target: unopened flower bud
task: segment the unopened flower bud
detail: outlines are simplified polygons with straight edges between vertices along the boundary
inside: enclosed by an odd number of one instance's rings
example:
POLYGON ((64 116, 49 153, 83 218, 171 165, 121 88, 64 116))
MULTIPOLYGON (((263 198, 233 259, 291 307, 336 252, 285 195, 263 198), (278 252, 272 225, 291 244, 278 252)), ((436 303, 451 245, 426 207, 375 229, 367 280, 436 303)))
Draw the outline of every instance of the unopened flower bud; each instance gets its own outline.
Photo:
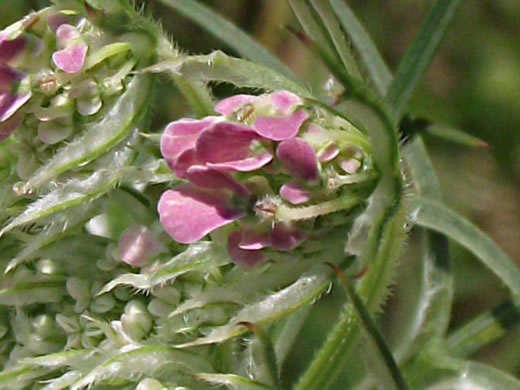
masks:
POLYGON ((145 378, 140 381, 137 386, 135 390, 167 390, 167 387, 166 387, 160 383, 157 379, 151 378, 145 378))
POLYGON ((153 326, 153 320, 148 312, 144 303, 138 300, 131 300, 125 307, 125 311, 121 318, 121 323, 125 332, 134 340, 140 340, 150 332, 153 326))
POLYGON ((160 244, 151 231, 146 226, 140 225, 132 225, 126 229, 121 235, 118 241, 118 254, 122 261, 133 266, 142 266, 148 264, 153 257, 160 249, 160 244))

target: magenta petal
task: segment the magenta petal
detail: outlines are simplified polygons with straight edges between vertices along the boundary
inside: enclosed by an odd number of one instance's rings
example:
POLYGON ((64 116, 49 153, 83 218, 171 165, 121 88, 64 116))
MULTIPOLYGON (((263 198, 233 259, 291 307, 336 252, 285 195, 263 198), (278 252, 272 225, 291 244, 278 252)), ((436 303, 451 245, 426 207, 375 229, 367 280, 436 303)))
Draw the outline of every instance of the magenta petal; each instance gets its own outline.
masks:
POLYGON ((250 267, 263 260, 264 257, 260 250, 251 250, 241 249, 239 246, 242 240, 242 232, 236 231, 229 234, 227 242, 227 249, 230 256, 233 261, 237 264, 250 267))
POLYGON ((4 63, 0 63, 0 91, 5 91, 10 90, 13 85, 16 81, 20 81, 26 77, 24 73, 15 69, 4 63))
POLYGON ((293 138, 280 143, 276 151, 276 155, 290 174, 297 178, 305 180, 314 180, 318 178, 318 169, 315 151, 310 144, 303 140, 298 138, 293 138))
POLYGON ((245 213, 241 210, 233 209, 226 205, 229 198, 227 193, 219 191, 208 191, 186 184, 163 193, 158 204, 158 211, 161 223, 168 234, 177 241, 183 243, 191 243, 198 240, 210 232, 239 218, 245 213))
POLYGON ((196 146, 196 155, 202 160, 209 163, 218 163, 241 160, 249 157, 250 151, 250 144, 252 140, 260 138, 256 132, 248 126, 240 123, 230 122, 217 122, 202 132, 197 141, 196 146))
POLYGON ((140 266, 148 263, 152 255, 160 249, 160 244, 151 231, 145 226, 135 224, 137 225, 132 225, 125 229, 118 240, 118 253, 121 260, 126 263, 133 266, 140 266))
POLYGON ((227 115, 231 113, 237 109, 241 106, 256 99, 256 96, 243 94, 239 94, 241 95, 236 95, 222 100, 218 103, 217 103, 215 107, 215 111, 223 115, 227 115))
POLYGON ((202 166, 193 166, 188 168, 186 172, 187 179, 194 185, 205 188, 224 189, 229 189, 240 196, 245 197, 248 195, 248 191, 246 187, 230 176, 220 171, 202 166))
POLYGON ((271 243, 272 247, 276 249, 283 250, 290 250, 296 247, 305 239, 305 235, 301 232, 294 229, 291 225, 286 223, 281 222, 275 224, 270 233, 271 243))
POLYGON ((245 230, 241 232, 241 238, 240 242, 238 246, 240 249, 249 250, 259 250, 264 248, 270 246, 270 239, 269 235, 263 232, 256 231, 250 230, 245 230))
POLYGON ((4 39, 4 37, 0 37, 0 63, 7 63, 16 57, 20 53, 23 51, 27 43, 27 37, 21 35, 11 40, 4 39))
POLYGON ((277 111, 284 114, 289 112, 293 107, 302 103, 301 99, 296 95, 288 91, 284 90, 280 90, 275 92, 271 94, 270 99, 272 104, 277 111))
POLYGON ((52 56, 53 61, 57 67, 67 73, 75 73, 80 71, 84 63, 88 47, 84 42, 78 42, 74 43, 62 50, 56 51, 52 56))
POLYGON ((292 138, 297 135, 300 128, 303 123, 309 116, 307 112, 303 110, 298 110, 287 116, 262 116, 255 119, 253 126, 261 136, 277 141, 280 141, 292 138))
MULTIPOLYGON (((214 122, 218 118, 213 116, 198 120, 187 118, 182 119, 169 123, 166 127, 161 137, 160 144, 161 153, 172 170, 175 170, 175 160, 181 157, 179 156, 188 150, 195 148, 196 141, 202 130, 214 122)), ((186 162, 186 156, 182 159, 186 162)))
POLYGON ((31 92, 27 92, 17 95, 13 95, 3 92, 5 93, 0 93, 0 122, 6 121, 16 113, 18 109, 22 107, 31 97, 31 92))
POLYGON ((206 163, 207 166, 216 169, 221 170, 225 170, 245 172, 250 172, 261 168, 271 162, 273 158, 272 154, 268 152, 264 152, 256 156, 247 158, 241 160, 233 161, 218 163, 206 163))
POLYGON ((295 205, 304 203, 308 201, 311 197, 310 192, 304 188, 303 188, 294 182, 283 184, 280 190, 280 196, 284 199, 295 205))

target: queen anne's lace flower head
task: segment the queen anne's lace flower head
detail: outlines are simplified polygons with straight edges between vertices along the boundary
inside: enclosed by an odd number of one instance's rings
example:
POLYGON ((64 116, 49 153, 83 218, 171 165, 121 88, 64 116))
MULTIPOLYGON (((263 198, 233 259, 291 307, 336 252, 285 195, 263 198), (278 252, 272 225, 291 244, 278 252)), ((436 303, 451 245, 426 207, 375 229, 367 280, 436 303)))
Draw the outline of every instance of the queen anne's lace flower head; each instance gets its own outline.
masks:
POLYGON ((331 118, 329 114, 319 109, 306 106, 298 96, 284 90, 260 96, 238 95, 219 101, 214 110, 222 116, 210 116, 199 120, 186 118, 168 124, 161 138, 161 151, 168 164, 178 177, 189 181, 162 194, 158 209, 163 228, 179 243, 193 243, 219 228, 226 227, 228 253, 237 264, 251 266, 267 258, 274 251, 289 251, 311 242, 316 233, 322 234, 333 229, 335 225, 327 226, 327 215, 343 211, 361 200, 371 190, 360 190, 359 183, 368 183, 374 178, 368 143, 364 135, 343 119, 331 118), (345 197, 358 201, 342 202, 345 197))

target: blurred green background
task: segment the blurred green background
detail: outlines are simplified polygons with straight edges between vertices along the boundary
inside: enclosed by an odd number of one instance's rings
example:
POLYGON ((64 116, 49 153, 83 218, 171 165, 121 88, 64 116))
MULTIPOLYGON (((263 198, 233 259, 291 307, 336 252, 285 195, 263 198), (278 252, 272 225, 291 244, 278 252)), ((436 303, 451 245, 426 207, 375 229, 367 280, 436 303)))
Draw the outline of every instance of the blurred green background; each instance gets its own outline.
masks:
MULTIPOLYGON (((471 0, 464 3, 439 52, 410 104, 410 112, 442 124, 459 128, 490 143, 488 149, 471 149, 430 137, 426 141, 441 180, 446 203, 466 215, 498 242, 501 246, 520 266, 520 0, 471 0)), ((214 0, 202 1, 247 31, 278 56, 299 76, 315 87, 322 86, 329 75, 316 59, 287 31, 286 26, 298 27, 286 2, 282 0, 214 0)), ((349 0, 350 4, 374 39, 390 67, 395 70, 401 57, 421 23, 433 1, 413 0, 375 1, 349 0)), ((456 299, 453 309, 452 328, 456 328, 482 310, 488 309, 501 301, 507 293, 500 283, 467 252, 453 244, 451 249, 456 281, 456 299)), ((304 329, 298 343, 285 368, 288 381, 304 366, 325 335, 344 298, 338 288, 315 305, 313 318, 304 329)), ((186 52, 207 53, 216 48, 236 54, 202 29, 154 0, 136 1, 145 8, 145 12, 154 16, 186 52)), ((520 376, 520 327, 516 326, 506 337, 480 351, 475 357, 520 376)), ((421 259, 414 254, 413 233, 408 250, 404 257, 394 297, 389 301, 385 324, 388 337, 392 337, 392 328, 399 325, 398 307, 400 299, 414 289, 404 284, 413 277, 414 264, 421 259)), ((165 82, 157 100, 155 125, 159 127, 178 116, 190 114, 165 82)), ((49 1, 35 0, 0 1, 0 25, 4 26, 21 17, 29 10, 44 7, 49 1)))

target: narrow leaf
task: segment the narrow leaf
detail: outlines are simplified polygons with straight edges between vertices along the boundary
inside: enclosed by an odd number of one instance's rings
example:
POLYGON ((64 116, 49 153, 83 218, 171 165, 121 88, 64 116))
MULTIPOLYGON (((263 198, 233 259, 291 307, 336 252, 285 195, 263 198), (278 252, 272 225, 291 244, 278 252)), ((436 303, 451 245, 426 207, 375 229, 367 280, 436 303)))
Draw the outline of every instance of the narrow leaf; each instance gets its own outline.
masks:
POLYGON ((294 14, 303 28, 307 36, 332 57, 335 56, 333 45, 325 28, 317 19, 314 11, 310 5, 309 5, 307 0, 288 0, 294 14))
POLYGON ((267 67, 284 75, 289 78, 295 80, 289 69, 274 56, 261 46, 252 38, 233 24, 216 13, 209 8, 193 0, 159 0, 165 5, 175 9, 227 44, 238 52, 238 53, 256 63, 262 64, 267 67))
POLYGON ((316 11, 320 16, 330 36, 336 50, 346 70, 354 77, 361 79, 361 74, 351 48, 346 36, 342 30, 334 12, 330 5, 327 1, 319 0, 311 0, 311 2, 316 11))
POLYGON ((397 119, 401 114, 413 92, 419 84, 419 82, 431 61, 463 0, 436 0, 429 12, 424 22, 415 38, 406 51, 402 59, 396 72, 394 80, 388 92, 387 100, 391 107, 393 117, 397 119))
POLYGON ((484 346, 496 340, 504 335, 508 329, 520 322, 520 307, 514 304, 512 300, 508 299, 503 302, 492 309, 478 315, 469 322, 449 335, 446 341, 446 348, 450 355, 456 357, 466 357, 476 352, 484 346))
POLYGON ((511 259, 488 236, 466 219, 440 203, 420 197, 413 198, 410 216, 412 221, 419 225, 439 232, 446 235, 466 248, 476 256, 491 270, 495 273, 510 290, 516 299, 520 299, 520 272, 511 259))
POLYGON ((366 70, 368 75, 380 96, 384 97, 392 81, 392 75, 376 47, 364 27, 351 10, 345 0, 330 0, 330 3, 348 37, 356 49, 358 55, 366 70))
POLYGON ((205 381, 213 385, 220 386, 225 386, 233 390, 273 390, 275 389, 263 383, 255 381, 251 379, 244 377, 232 374, 220 374, 202 373, 198 373, 194 375, 197 378, 205 381))
POLYGON ((193 81, 218 81, 231 83, 239 87, 257 88, 263 90, 270 90, 285 89, 293 92, 303 97, 312 97, 309 91, 295 82, 283 75, 261 64, 241 59, 230 57, 219 50, 207 55, 182 57, 169 61, 162 62, 146 68, 145 71, 154 72, 168 72, 174 75, 183 77, 193 81))
POLYGON ((339 277, 342 284, 353 306, 362 329, 369 341, 369 348, 376 353, 371 354, 370 364, 378 364, 374 362, 382 361, 382 367, 386 368, 384 374, 379 376, 379 381, 383 382, 385 388, 405 390, 408 388, 396 363, 389 348, 366 307, 354 288, 339 268, 334 267, 335 272, 339 277))
POLYGON ((244 321, 252 322, 260 326, 281 318, 314 299, 325 289, 330 282, 330 272, 321 265, 315 268, 310 272, 304 275, 294 283, 278 292, 269 295, 258 302, 246 306, 237 313, 226 325, 213 328, 208 335, 191 342, 177 346, 183 348, 199 345, 219 343, 244 333, 247 329, 237 324, 244 321))

